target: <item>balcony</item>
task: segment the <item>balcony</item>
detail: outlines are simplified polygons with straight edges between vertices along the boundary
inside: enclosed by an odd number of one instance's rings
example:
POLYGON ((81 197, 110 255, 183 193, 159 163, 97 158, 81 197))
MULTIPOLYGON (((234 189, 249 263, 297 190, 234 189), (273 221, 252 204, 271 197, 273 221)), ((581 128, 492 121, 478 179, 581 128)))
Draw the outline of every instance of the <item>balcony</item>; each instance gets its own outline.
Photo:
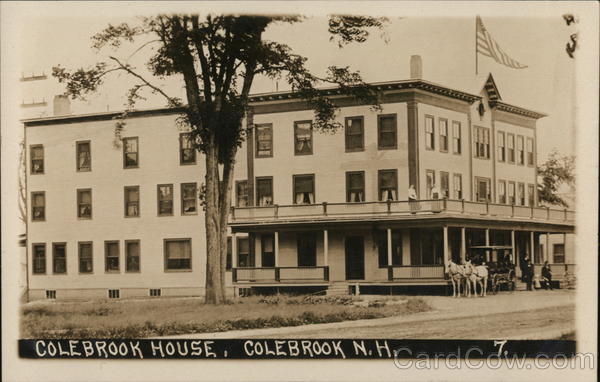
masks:
POLYGON ((230 222, 232 226, 248 224, 264 224, 302 222, 319 222, 351 220, 357 220, 361 221, 427 217, 431 215, 486 218, 506 220, 522 221, 568 225, 575 225, 575 211, 540 207, 532 207, 446 199, 437 199, 433 200, 420 200, 415 202, 403 201, 336 203, 281 205, 250 207, 231 207, 230 222))

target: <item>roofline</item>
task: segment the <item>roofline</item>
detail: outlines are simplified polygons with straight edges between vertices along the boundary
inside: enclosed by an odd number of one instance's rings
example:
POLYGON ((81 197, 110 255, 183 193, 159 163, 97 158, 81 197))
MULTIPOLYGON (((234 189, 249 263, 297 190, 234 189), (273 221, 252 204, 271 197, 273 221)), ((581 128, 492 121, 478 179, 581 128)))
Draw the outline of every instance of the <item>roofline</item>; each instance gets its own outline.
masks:
POLYGON ((538 119, 548 116, 548 115, 543 113, 523 108, 513 105, 511 105, 501 101, 494 101, 490 103, 490 107, 491 106, 497 110, 519 115, 531 118, 538 119))

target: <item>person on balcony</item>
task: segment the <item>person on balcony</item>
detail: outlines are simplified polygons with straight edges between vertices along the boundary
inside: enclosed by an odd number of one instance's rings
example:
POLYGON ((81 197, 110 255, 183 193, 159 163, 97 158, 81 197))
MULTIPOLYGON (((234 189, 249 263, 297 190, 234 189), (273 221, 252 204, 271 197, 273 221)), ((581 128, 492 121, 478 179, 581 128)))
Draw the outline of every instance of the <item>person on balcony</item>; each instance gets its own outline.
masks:
POLYGON ((439 199, 440 197, 440 195, 439 190, 435 184, 434 184, 431 189, 431 193, 432 199, 439 199))
POLYGON ((417 194, 414 185, 411 184, 408 190, 408 196, 409 204, 411 212, 412 213, 414 214, 419 208, 417 200, 417 194))
POLYGON ((545 261, 541 271, 542 279, 542 287, 544 287, 547 291, 548 289, 553 290, 552 283, 552 272, 550 267, 548 263, 548 261, 545 261))

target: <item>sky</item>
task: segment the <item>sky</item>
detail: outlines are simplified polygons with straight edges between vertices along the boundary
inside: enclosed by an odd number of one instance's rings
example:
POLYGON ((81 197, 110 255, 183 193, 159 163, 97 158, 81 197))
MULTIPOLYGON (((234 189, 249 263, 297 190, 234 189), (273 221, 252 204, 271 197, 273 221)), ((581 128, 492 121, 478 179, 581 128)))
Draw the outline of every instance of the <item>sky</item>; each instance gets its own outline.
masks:
MULTIPOLYGON (((390 12, 389 20, 383 32, 374 29, 367 43, 350 45, 342 49, 328 39, 326 16, 322 15, 309 15, 304 22, 292 25, 276 25, 267 30, 265 38, 288 44, 295 52, 308 58, 308 65, 316 74, 323 74, 328 65, 346 66, 359 71, 367 82, 409 79, 409 60, 411 55, 421 55, 423 62, 423 79, 478 95, 489 73, 493 74, 503 100, 508 103, 544 113, 549 115, 538 121, 538 150, 542 160, 553 148, 566 155, 574 154, 575 143, 575 63, 565 52, 565 45, 576 26, 567 26, 559 13, 532 16, 482 15, 483 23, 496 41, 513 58, 529 67, 522 69, 513 69, 500 65, 488 57, 479 55, 478 75, 475 74, 475 13, 444 17, 415 14, 405 15, 399 7, 390 12)), ((98 52, 92 50, 90 37, 108 25, 124 22, 135 24, 139 22, 137 18, 108 15, 68 17, 63 14, 55 16, 41 15, 22 25, 19 45, 22 73, 26 75, 43 72, 49 74, 53 65, 60 65, 70 69, 89 66, 112 55, 129 62, 145 74, 144 61, 153 49, 151 44, 129 59, 130 53, 140 45, 125 45, 117 52, 107 48, 98 52)), ((124 109, 126 89, 135 82, 123 75, 110 78, 98 94, 89 98, 87 102, 74 102, 72 107, 74 114, 124 109)), ((41 98, 50 99, 64 89, 50 77, 42 83, 21 83, 24 93, 19 101, 29 102, 41 98)), ((255 82, 252 93, 286 90, 283 80, 279 84, 267 79, 260 79, 255 82)), ((173 78, 167 82, 158 82, 171 95, 183 95, 181 78, 173 78)), ((165 106, 163 99, 152 98, 138 104, 139 108, 165 106)))

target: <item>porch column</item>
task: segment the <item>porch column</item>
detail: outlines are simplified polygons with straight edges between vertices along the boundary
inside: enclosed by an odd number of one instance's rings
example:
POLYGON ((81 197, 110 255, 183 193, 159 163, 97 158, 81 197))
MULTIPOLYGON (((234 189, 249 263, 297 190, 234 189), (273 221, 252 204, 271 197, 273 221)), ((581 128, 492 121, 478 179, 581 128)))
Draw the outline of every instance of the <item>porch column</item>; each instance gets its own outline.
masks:
POLYGON ((533 264, 535 264, 535 236, 533 231, 531 231, 530 234, 530 259, 533 264))
POLYGON ((274 233, 274 266, 277 267, 279 266, 279 233, 280 232, 276 231, 274 233))
POLYGON ((460 258, 463 263, 466 261, 466 229, 465 227, 461 227, 461 247, 460 258))
POLYGON ((443 228, 443 248, 444 264, 447 264, 449 260, 448 235, 448 228, 449 227, 445 226, 443 228))
POLYGON ((232 268, 236 268, 238 267, 237 254, 237 240, 236 233, 232 233, 232 239, 231 243, 232 253, 232 268))
POLYGON ((324 266, 328 266, 328 230, 324 230, 323 233, 323 240, 324 246, 323 250, 324 258, 324 266))
POLYGON ((512 259, 515 264, 516 268, 520 268, 520 261, 517 260, 516 246, 515 239, 515 231, 513 230, 511 230, 511 238, 512 256, 513 258, 512 259))
POLYGON ((392 266, 392 233, 390 228, 387 228, 387 258, 388 266, 392 266))
POLYGON ((485 230, 485 245, 488 246, 490 245, 490 231, 487 227, 485 230))
POLYGON ((549 250, 550 246, 550 242, 549 237, 550 239, 550 233, 546 233, 545 247, 544 256, 544 261, 549 261, 547 262, 551 263, 549 256, 550 251, 549 250))
POLYGON ((563 233, 563 241, 564 255, 563 253, 564 263, 567 264, 568 264, 570 259, 567 256, 567 234, 565 233, 563 233))

